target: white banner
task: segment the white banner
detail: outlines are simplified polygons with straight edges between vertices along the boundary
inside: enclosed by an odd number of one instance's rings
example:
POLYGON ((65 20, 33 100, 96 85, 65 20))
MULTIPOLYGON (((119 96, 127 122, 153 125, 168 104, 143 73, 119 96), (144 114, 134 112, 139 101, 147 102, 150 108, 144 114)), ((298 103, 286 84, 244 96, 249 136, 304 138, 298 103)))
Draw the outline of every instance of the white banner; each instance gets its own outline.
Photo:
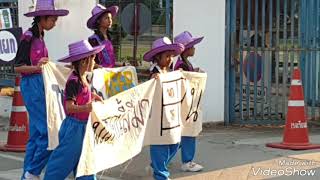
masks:
MULTIPOLYGON (((86 131, 80 160, 78 166, 77 177, 84 175, 90 175, 115 166, 120 164, 136 156, 141 150, 143 146, 154 144, 172 144, 179 143, 182 136, 197 136, 202 130, 201 108, 200 106, 201 98, 205 89, 207 73, 183 72, 177 71, 160 75, 157 80, 153 79, 136 86, 137 80, 134 68, 127 68, 101 69, 95 70, 93 74, 93 88, 107 99, 103 103, 99 102, 93 103, 93 111, 90 116, 86 131), (126 90, 118 93, 118 91, 126 90)), ((51 63, 47 63, 43 68, 43 74, 45 87, 48 128, 49 145, 48 149, 54 149, 58 144, 58 134, 61 123, 65 117, 63 106, 63 92, 67 79, 71 73, 70 69, 51 63)))
POLYGON ((146 82, 112 97, 104 101, 104 103, 93 103, 93 111, 91 114, 91 121, 88 122, 81 156, 77 171, 77 177, 84 175, 88 175, 96 173, 105 169, 111 168, 124 162, 138 154, 141 150, 143 146, 143 142, 145 135, 145 130, 148 123, 149 114, 151 109, 155 87, 155 80, 150 80, 146 82))
MULTIPOLYGON (((48 138, 49 144, 47 149, 52 150, 59 144, 58 138, 58 134, 61 124, 65 117, 63 105, 63 94, 67 80, 72 70, 61 65, 50 62, 44 65, 42 70, 43 74, 45 90, 46 98, 47 117, 48 129, 48 138)), ((130 66, 131 67, 124 67, 108 69, 106 68, 102 68, 94 70, 93 75, 93 88, 101 95, 106 99, 107 98, 113 95, 137 85, 137 76, 135 68, 130 66)))
POLYGON ((146 135, 144 143, 146 145, 155 144, 174 144, 180 142, 181 136, 181 103, 186 92, 185 89, 185 82, 180 71, 176 71, 169 73, 160 75, 157 84, 156 88, 153 102, 152 107, 151 119, 149 120, 153 123, 148 123, 146 133, 149 135, 146 135))
POLYGON ((170 73, 160 75, 158 80, 150 80, 131 89, 116 95, 107 100, 102 103, 94 103, 93 110, 91 114, 91 123, 88 123, 81 156, 77 171, 77 177, 85 175, 90 175, 106 169, 111 168, 124 162, 136 156, 141 150, 143 146, 154 144, 172 144, 180 142, 181 135, 188 136, 197 136, 202 129, 202 124, 200 106, 201 97, 205 88, 207 74, 203 73, 195 73, 175 71, 170 73))
POLYGON ((43 76, 46 98, 46 111, 47 115, 48 133, 48 150, 52 150, 55 149, 59 142, 58 135, 61 123, 65 118, 65 114, 63 106, 63 90, 65 89, 65 85, 68 78, 72 71, 72 70, 63 66, 49 62, 42 67, 43 76))
POLYGON ((202 131, 202 119, 201 102, 205 88, 206 84, 207 75, 206 73, 202 73, 190 72, 183 71, 183 77, 186 78, 186 94, 184 99, 182 102, 182 106, 185 108, 182 108, 182 121, 183 127, 182 132, 182 136, 190 136, 194 137, 199 135, 198 134, 202 131))

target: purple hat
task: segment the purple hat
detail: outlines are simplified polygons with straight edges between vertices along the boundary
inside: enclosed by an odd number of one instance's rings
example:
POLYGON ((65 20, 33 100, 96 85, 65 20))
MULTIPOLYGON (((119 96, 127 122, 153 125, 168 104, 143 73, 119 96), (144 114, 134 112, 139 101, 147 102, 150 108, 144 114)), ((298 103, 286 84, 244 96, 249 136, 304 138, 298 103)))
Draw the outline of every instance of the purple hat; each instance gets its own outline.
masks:
POLYGON ((170 39, 168 37, 164 37, 158 39, 153 42, 152 49, 146 53, 144 55, 143 59, 146 61, 151 61, 154 56, 159 53, 166 51, 174 51, 174 56, 176 56, 180 54, 180 53, 184 51, 184 47, 182 44, 178 43, 172 43, 170 39))
POLYGON ((187 31, 185 31, 181 33, 174 38, 174 42, 176 43, 180 43, 184 45, 186 50, 187 49, 190 48, 199 43, 203 40, 204 36, 196 38, 192 37, 191 33, 187 31))
POLYGON ((96 22, 101 15, 106 12, 110 12, 112 16, 113 17, 117 15, 119 7, 117 6, 112 6, 107 8, 99 4, 97 4, 92 10, 92 12, 91 10, 92 16, 88 19, 87 23, 87 27, 91 29, 95 29, 97 28, 96 26, 96 22))
POLYGON ((29 12, 25 14, 23 14, 27 17, 45 16, 65 16, 69 14, 69 12, 68 10, 60 9, 56 10, 54 4, 54 0, 37 0, 36 5, 35 11, 29 12))
POLYGON ((92 47, 88 41, 89 40, 84 40, 69 44, 68 49, 69 47, 69 55, 58 60, 60 62, 67 62, 65 63, 77 61, 90 56, 98 53, 104 49, 102 48, 106 47, 103 45, 92 47))

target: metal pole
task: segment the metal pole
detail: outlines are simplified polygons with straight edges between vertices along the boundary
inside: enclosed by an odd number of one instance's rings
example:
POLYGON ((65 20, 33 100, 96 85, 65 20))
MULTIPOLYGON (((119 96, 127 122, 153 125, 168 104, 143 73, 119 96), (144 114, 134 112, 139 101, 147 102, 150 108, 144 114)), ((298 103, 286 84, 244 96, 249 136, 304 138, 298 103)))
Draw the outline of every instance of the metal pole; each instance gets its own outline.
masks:
POLYGON ((133 55, 132 65, 136 66, 137 64, 137 57, 136 59, 137 53, 137 34, 138 36, 137 29, 137 17, 138 19, 137 14, 137 0, 135 0, 134 3, 134 40, 133 55))
POLYGON ((170 32, 171 28, 170 25, 171 27, 170 12, 170 0, 166 0, 166 34, 169 38, 171 36, 170 32))

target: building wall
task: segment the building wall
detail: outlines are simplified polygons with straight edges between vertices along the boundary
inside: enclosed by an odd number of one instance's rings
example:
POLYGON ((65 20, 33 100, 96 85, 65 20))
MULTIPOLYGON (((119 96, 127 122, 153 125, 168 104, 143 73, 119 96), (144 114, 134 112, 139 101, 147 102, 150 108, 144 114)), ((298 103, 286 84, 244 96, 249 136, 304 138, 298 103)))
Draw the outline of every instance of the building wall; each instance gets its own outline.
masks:
MULTIPOLYGON (((68 16, 58 18, 56 25, 57 26, 45 34, 45 39, 46 43, 49 53, 49 57, 54 61, 66 55, 67 55, 68 49, 67 45, 72 42, 74 42, 83 39, 87 39, 93 32, 86 27, 86 22, 91 14, 91 9, 96 5, 96 0, 60 0, 55 0, 56 9, 68 9, 70 12, 68 16)), ((19 3, 19 26, 23 28, 23 31, 30 27, 32 22, 32 18, 26 18, 23 14, 30 11, 32 4, 32 0, 20 0, 19 3)))
POLYGON ((173 0, 173 34, 175 35, 186 30, 190 31, 195 36, 204 36, 205 38, 200 44, 196 45, 196 55, 190 60, 196 67, 200 67, 206 71, 208 75, 206 90, 203 100, 203 118, 204 122, 224 121, 224 98, 225 90, 224 92, 225 73, 225 55, 224 51, 225 47, 225 0, 198 0, 200 1, 173 0))

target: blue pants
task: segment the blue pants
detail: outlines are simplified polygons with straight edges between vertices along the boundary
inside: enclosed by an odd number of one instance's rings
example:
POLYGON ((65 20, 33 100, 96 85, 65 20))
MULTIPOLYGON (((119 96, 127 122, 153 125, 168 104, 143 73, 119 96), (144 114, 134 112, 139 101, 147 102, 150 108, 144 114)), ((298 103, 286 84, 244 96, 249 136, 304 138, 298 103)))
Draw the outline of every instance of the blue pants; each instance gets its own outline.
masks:
POLYGON ((194 137, 182 136, 181 139, 180 145, 181 151, 181 155, 182 163, 187 163, 193 161, 195 155, 196 143, 196 138, 194 137))
POLYGON ((150 145, 150 150, 151 162, 152 160, 151 165, 153 169, 153 175, 156 180, 167 180, 170 174, 167 167, 171 160, 175 155, 179 147, 179 144, 171 144, 169 145, 150 145))
POLYGON ((46 165, 51 152, 47 150, 48 144, 47 124, 46 105, 44 88, 43 79, 41 74, 36 74, 34 75, 29 75, 22 78, 20 86, 21 88, 21 92, 29 117, 29 139, 27 144, 25 157, 24 162, 24 172, 27 171, 34 175, 40 175, 42 170, 46 165))
MULTIPOLYGON (((59 134, 59 144, 53 152, 49 160, 44 178, 44 180, 61 180, 66 179, 69 174, 73 171, 75 176, 78 163, 79 162, 82 149, 82 146, 85 133, 86 127, 87 122, 78 120, 78 119, 68 116, 63 122, 60 129, 59 134)), ((89 176, 83 176, 76 179, 78 180, 95 180, 96 178, 94 174, 89 176)))

